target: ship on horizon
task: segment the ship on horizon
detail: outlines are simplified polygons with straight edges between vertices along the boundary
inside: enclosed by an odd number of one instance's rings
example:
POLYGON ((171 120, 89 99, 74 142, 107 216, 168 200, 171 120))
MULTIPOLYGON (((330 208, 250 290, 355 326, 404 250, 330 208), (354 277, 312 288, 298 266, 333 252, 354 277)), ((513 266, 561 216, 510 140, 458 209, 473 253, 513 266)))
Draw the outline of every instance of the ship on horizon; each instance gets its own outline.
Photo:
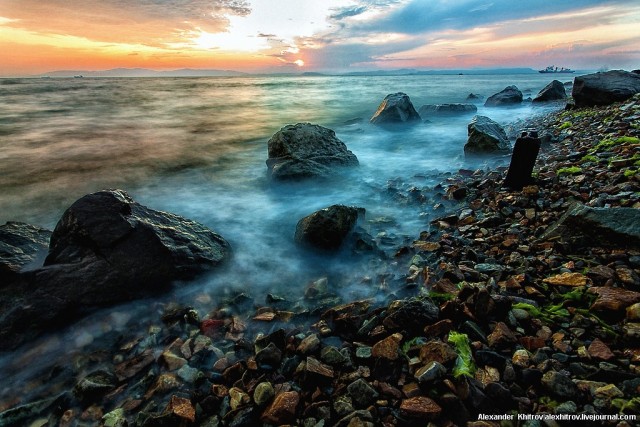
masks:
POLYGON ((540 73, 573 73, 576 71, 569 69, 571 68, 557 67, 551 65, 542 70, 537 71, 540 73))

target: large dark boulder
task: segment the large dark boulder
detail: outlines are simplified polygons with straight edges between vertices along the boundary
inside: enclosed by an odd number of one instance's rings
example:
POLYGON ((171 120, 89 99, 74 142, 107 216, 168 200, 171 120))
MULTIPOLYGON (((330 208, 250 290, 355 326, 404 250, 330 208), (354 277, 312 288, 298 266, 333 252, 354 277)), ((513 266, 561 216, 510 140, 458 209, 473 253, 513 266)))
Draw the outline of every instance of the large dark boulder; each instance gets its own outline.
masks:
POLYGON ((514 85, 512 85, 507 87, 501 91, 491 96, 486 100, 484 105, 487 107, 510 106, 522 103, 523 99, 523 93, 514 85))
POLYGON ((511 149, 508 138, 505 131, 499 124, 487 117, 483 116, 475 116, 472 121, 468 124, 468 140, 464 147, 465 154, 469 154, 502 153, 507 153, 511 149))
POLYGON ((315 177, 327 177, 331 175, 335 166, 355 166, 359 164, 357 158, 335 134, 333 130, 321 126, 308 123, 299 123, 294 125, 287 125, 272 136, 268 142, 268 157, 267 164, 269 176, 274 179, 283 180, 288 180, 315 177))
POLYGON ((172 282, 190 279, 223 263, 230 255, 230 246, 221 236, 201 224, 172 214, 154 210, 134 202, 127 193, 121 190, 105 190, 82 197, 63 214, 51 237, 49 253, 42 268, 22 273, 15 285, 0 294, 0 349, 11 348, 47 329, 64 324, 96 308, 144 296, 152 295, 167 289, 172 282))
POLYGON ((316 248, 329 251, 334 251, 340 248, 349 234, 354 228, 357 222, 359 215, 365 209, 350 206, 338 205, 331 206, 317 211, 301 219, 297 224, 294 238, 297 243, 316 248))
POLYGON ((558 101, 565 100, 567 97, 564 85, 563 83, 557 80, 553 80, 553 81, 543 88, 533 100, 532 103, 538 103, 554 101, 558 101))
POLYGON ((600 105, 606 105, 627 100, 635 94, 640 92, 640 75, 638 74, 621 70, 612 70, 614 71, 601 72, 575 77, 572 92, 576 107, 586 107, 600 105))
POLYGON ((51 235, 51 231, 42 228, 27 224, 18 222, 8 222, 0 227, 0 284, 7 284, 13 281, 17 278, 20 271, 26 268, 34 268, 40 266, 46 255, 51 235))
POLYGON ((419 113, 422 118, 433 117, 437 118, 440 117, 446 117, 469 114, 469 115, 477 113, 477 107, 472 104, 457 104, 430 104, 424 105, 419 109, 419 113))
POLYGON ((411 124, 420 123, 421 119, 410 100, 409 96, 401 92, 390 94, 385 97, 370 120, 370 123, 383 126, 391 126, 403 124, 411 124))

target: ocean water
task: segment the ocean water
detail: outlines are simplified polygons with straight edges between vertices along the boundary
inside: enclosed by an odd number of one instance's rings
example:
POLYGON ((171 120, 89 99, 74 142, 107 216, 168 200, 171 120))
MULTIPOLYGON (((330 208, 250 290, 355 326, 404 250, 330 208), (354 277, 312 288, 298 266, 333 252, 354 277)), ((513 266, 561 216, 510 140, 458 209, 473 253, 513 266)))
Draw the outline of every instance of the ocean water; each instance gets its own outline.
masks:
MULTIPOLYGON (((401 235, 410 240, 427 228, 433 213, 429 204, 410 205, 389 197, 390 188, 407 187, 427 188, 442 179, 441 173, 487 167, 489 162, 508 162, 508 158, 465 160, 463 148, 471 115, 429 122, 398 131, 384 130, 367 122, 388 93, 403 92, 409 95, 416 109, 425 104, 464 102, 469 92, 487 97, 513 83, 531 98, 553 78, 543 74, 482 76, 464 75, 375 77, 369 76, 349 76, 190 78, 0 79, 0 221, 22 221, 52 229, 66 208, 83 195, 106 188, 123 188, 136 200, 152 208, 172 212, 203 223, 223 235, 234 248, 234 263, 230 273, 217 281, 269 291, 276 289, 287 278, 286 288, 324 274, 341 260, 319 261, 294 247, 293 236, 297 221, 315 210, 338 203, 363 207, 367 210, 365 228, 373 235, 401 235), (359 160, 361 165, 326 182, 274 183, 266 178, 267 141, 282 126, 306 121, 332 128, 359 160)), ((478 112, 504 125, 548 110, 525 103, 515 108, 486 108, 478 102, 478 112)))
MULTIPOLYGON (((369 120, 386 94, 400 92, 408 94, 417 110, 423 104, 464 102, 469 92, 487 97, 512 84, 533 98, 554 77, 533 74, 484 76, 462 75, 381 77, 363 76, 164 78, 6 79, 0 79, 0 221, 22 221, 52 229, 66 208, 83 195, 106 188, 123 188, 137 201, 152 208, 172 212, 203 223, 224 236, 233 246, 234 258, 227 270, 182 287, 185 296, 218 291, 225 287, 245 290, 261 301, 267 293, 300 294, 308 282, 333 275, 360 277, 376 274, 371 265, 350 257, 319 257, 297 248, 293 243, 296 221, 316 210, 337 203, 360 206, 366 209, 365 229, 376 238, 389 236, 409 242, 426 230, 435 214, 430 203, 402 203, 392 196, 393 188, 432 188, 446 173, 509 163, 507 157, 467 160, 462 152, 471 115, 419 124, 401 131, 389 131, 369 124, 369 120), (360 166, 324 182, 275 183, 267 180, 267 140, 282 126, 306 121, 333 129, 360 161, 360 166)), ((505 125, 549 110, 526 103, 514 108, 486 108, 479 102, 477 112, 505 125)), ((346 288, 344 298, 367 297, 367 285, 357 286, 346 288)), ((83 348, 88 333, 76 327, 73 340, 57 339, 83 348)), ((136 317, 131 306, 114 307, 107 316, 136 317)))

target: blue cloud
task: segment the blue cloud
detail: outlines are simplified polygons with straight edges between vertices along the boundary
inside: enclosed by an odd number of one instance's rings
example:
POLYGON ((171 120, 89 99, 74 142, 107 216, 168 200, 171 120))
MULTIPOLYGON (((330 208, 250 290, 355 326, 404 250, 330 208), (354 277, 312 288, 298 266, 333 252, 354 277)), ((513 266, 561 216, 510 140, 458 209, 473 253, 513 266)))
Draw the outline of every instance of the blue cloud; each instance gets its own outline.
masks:
POLYGON ((358 27, 357 31, 390 32, 395 32, 415 34, 444 29, 462 30, 509 20, 523 19, 581 9, 594 6, 601 6, 607 4, 633 4, 633 1, 611 1, 589 0, 562 1, 532 0, 525 2, 518 2, 511 0, 478 1, 470 0, 412 0, 404 6, 386 15, 382 19, 365 23, 358 27))
POLYGON ((356 6, 354 7, 347 7, 338 9, 333 15, 329 16, 330 19, 335 20, 341 20, 345 18, 359 15, 365 12, 368 8, 365 6, 356 6))

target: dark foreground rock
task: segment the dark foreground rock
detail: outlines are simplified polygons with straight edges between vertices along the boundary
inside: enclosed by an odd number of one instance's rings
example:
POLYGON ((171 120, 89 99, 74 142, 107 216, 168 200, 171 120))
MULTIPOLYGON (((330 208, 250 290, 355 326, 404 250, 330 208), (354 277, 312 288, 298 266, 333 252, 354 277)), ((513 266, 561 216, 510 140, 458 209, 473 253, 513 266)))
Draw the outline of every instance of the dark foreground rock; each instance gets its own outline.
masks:
POLYGON ((394 93, 386 96, 370 120, 372 124, 387 126, 392 125, 419 123, 421 119, 410 100, 409 96, 402 92, 394 93))
POLYGON ((537 133, 533 131, 529 132, 525 131, 515 142, 513 151, 507 175, 504 181, 504 186, 514 190, 520 190, 525 186, 533 183, 532 174, 541 144, 540 140, 537 133))
POLYGON ((358 166, 358 159, 335 134, 333 130, 321 126, 308 123, 299 123, 294 125, 287 125, 272 136, 268 142, 268 157, 267 164, 269 176, 274 179, 281 180, 288 180, 315 177, 329 177, 336 166, 358 166))
POLYGON ((468 126, 468 140, 464 147, 465 154, 481 154, 498 152, 509 153, 510 147, 508 138, 504 130, 499 124, 487 117, 483 116, 475 116, 468 126))
POLYGON ((473 114, 477 111, 477 107, 472 104, 428 104, 421 107, 420 106, 419 113, 422 118, 433 117, 437 118, 440 117, 447 117, 459 115, 473 114))
POLYGON ((320 249, 333 251, 340 248, 348 235, 354 228, 358 219, 359 213, 365 209, 341 205, 333 205, 329 207, 315 212, 299 221, 296 228, 295 237, 296 242, 320 249))
POLYGON ((172 214, 151 209, 137 203, 123 190, 107 190, 87 195, 75 202, 63 215, 52 234, 49 251, 44 267, 23 273, 15 287, 0 295, 0 340, 2 349, 10 348, 46 329, 65 323, 95 308, 159 292, 175 281, 188 280, 223 263, 230 256, 230 246, 221 236, 201 224, 172 214))
POLYGON ((613 71, 602 72, 575 77, 572 92, 576 107, 585 107, 602 105, 606 105, 627 100, 637 93, 640 93, 640 75, 634 73, 621 70, 611 70, 613 71))
POLYGON ((51 231, 27 224, 18 222, 8 222, 4 225, 0 226, 0 283, 7 284, 16 279, 23 268, 35 267, 39 259, 44 260, 51 235, 51 231))
POLYGON ((512 85, 507 87, 501 91, 491 96, 486 100, 484 105, 487 107, 492 107, 507 106, 514 105, 522 103, 523 99, 523 93, 514 85, 512 85))
POLYGON ((554 101, 561 101, 567 98, 566 92, 564 86, 564 84, 557 80, 553 80, 553 81, 543 88, 538 94, 532 101, 534 103, 540 103, 554 101))

